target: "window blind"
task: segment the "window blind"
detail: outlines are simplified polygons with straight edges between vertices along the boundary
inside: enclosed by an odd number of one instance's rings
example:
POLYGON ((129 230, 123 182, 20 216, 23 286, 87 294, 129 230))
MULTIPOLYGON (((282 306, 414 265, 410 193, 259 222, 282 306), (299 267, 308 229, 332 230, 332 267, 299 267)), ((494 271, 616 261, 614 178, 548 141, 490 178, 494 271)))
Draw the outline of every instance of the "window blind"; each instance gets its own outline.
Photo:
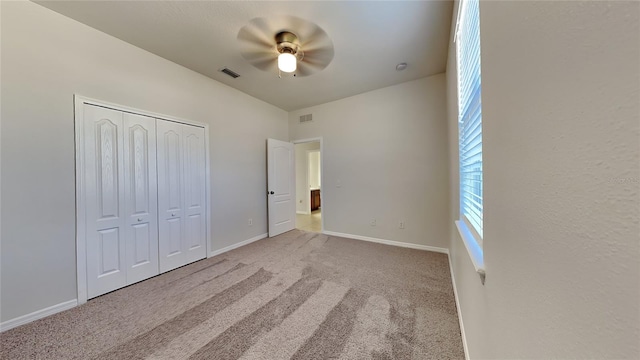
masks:
POLYGON ((482 128, 481 95, 480 37, 479 16, 479 0, 465 0, 461 2, 458 23, 458 30, 456 35, 458 76, 459 134, 460 193, 460 211, 481 237, 483 236, 483 184, 482 161, 482 128))

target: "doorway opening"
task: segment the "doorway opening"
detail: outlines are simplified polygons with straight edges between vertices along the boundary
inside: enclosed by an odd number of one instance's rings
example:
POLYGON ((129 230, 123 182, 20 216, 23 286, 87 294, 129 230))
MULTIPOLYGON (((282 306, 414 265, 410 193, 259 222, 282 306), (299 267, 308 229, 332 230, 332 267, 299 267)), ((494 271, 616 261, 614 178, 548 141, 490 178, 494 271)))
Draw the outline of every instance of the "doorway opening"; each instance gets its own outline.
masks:
POLYGON ((322 174, 322 150, 321 139, 310 139, 295 142, 296 194, 296 228, 305 231, 322 233, 323 229, 322 174))

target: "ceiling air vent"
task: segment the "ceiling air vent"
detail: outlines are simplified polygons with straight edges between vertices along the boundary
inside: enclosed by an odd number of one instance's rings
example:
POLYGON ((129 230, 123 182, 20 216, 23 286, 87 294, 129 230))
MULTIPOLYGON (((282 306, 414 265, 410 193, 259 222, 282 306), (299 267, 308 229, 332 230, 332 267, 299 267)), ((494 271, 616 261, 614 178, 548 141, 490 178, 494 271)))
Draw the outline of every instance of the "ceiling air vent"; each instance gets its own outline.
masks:
POLYGON ((301 115, 299 118, 299 123, 302 123, 300 124, 311 122, 313 120, 312 115, 313 114, 307 114, 305 115, 301 115))
POLYGON ((221 72, 226 74, 235 79, 236 78, 240 77, 241 76, 237 73, 225 67, 226 68, 224 68, 220 70, 221 72))

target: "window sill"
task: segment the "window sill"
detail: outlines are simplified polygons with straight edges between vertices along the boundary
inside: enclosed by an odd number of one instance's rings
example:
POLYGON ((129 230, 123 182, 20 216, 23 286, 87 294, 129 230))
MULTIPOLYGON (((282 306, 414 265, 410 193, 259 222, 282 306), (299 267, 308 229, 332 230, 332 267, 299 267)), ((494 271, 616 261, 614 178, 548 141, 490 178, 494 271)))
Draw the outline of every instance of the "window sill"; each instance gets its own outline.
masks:
POLYGON ((484 285, 486 272, 485 271, 483 255, 483 249, 479 245, 477 241, 463 220, 459 220, 454 222, 455 223, 471 259, 475 269, 478 274, 483 285, 484 285))

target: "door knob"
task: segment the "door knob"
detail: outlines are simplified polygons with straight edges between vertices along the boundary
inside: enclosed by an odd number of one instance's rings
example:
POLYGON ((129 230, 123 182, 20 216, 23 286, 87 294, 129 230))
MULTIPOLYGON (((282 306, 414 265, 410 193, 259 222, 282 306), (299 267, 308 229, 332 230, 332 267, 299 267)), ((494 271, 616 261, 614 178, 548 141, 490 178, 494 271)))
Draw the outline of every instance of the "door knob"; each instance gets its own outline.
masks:
POLYGON ((138 218, 137 221, 140 222, 143 220, 140 218, 138 218))
POLYGON ((170 215, 173 217, 175 217, 175 214, 173 213, 170 215))
POLYGON ((274 191, 270 191, 269 194, 273 195, 274 193, 274 191))

